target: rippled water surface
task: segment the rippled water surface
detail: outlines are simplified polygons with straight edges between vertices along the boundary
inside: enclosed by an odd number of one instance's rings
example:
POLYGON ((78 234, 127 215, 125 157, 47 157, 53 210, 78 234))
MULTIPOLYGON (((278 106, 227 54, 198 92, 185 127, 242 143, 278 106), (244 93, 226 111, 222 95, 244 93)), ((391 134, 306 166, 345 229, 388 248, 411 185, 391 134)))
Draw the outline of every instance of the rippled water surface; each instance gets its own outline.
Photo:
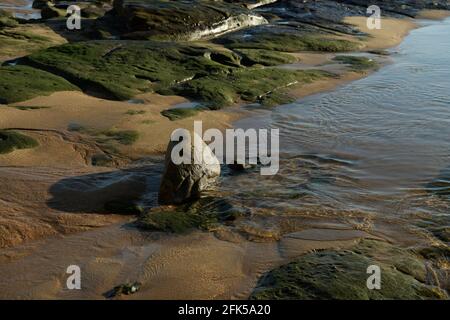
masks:
POLYGON ((6 10, 12 12, 13 16, 17 18, 28 20, 35 19, 40 19, 41 15, 40 10, 34 9, 32 8, 33 0, 10 0, 8 1, 0 1, 0 9, 6 10))
POLYGON ((248 206, 276 209, 278 213, 295 210, 326 210, 327 214, 342 215, 354 211, 366 215, 388 217, 432 216, 448 217, 449 209, 447 202, 450 191, 450 113, 450 19, 443 22, 424 22, 425 26, 412 32, 392 56, 394 62, 368 77, 344 86, 334 91, 313 96, 295 103, 279 107, 270 112, 261 112, 260 116, 239 121, 235 126, 246 128, 253 127, 280 128, 281 160, 280 173, 273 177, 261 177, 258 172, 234 176, 224 181, 223 187, 248 206))

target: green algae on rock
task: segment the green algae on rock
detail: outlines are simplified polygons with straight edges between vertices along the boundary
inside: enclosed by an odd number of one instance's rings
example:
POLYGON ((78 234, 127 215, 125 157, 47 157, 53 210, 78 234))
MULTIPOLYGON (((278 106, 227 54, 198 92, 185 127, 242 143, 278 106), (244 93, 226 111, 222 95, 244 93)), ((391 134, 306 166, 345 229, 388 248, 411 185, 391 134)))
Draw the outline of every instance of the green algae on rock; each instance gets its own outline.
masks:
POLYGON ((0 103, 7 104, 27 100, 40 95, 48 95, 57 91, 79 90, 78 88, 62 78, 51 73, 26 66, 16 65, 18 66, 6 66, 0 67, 0 103))
POLYGON ((326 52, 343 52, 356 50, 361 46, 358 42, 337 38, 332 34, 326 33, 316 30, 299 30, 295 28, 282 26, 261 26, 243 30, 229 34, 223 36, 212 41, 221 44, 231 49, 261 49, 285 52, 311 51, 326 52))
POLYGON ((162 110, 161 114, 166 117, 172 121, 178 120, 197 115, 200 110, 199 108, 174 108, 172 109, 162 110))
POLYGON ((29 56, 25 63, 59 74, 84 89, 93 91, 104 95, 112 99, 127 100, 140 93, 152 91, 189 80, 198 75, 204 74, 226 72, 229 67, 214 61, 207 55, 212 51, 205 48, 173 43, 119 41, 94 41, 69 44, 50 48, 29 56))
POLYGON ((0 154, 5 154, 15 151, 13 150, 27 149, 34 148, 38 146, 38 142, 34 139, 30 137, 15 131, 5 130, 0 130, 0 154))
POLYGON ((356 299, 360 300, 375 299, 447 299, 447 295, 443 290, 425 284, 426 276, 425 262, 419 257, 407 251, 384 242, 372 240, 363 240, 351 250, 344 250, 340 251, 328 250, 307 254, 288 264, 271 271, 261 279, 258 286, 251 295, 251 299, 356 299), (368 290, 366 283, 368 277, 367 268, 371 265, 378 265, 381 269, 381 290, 368 290))
POLYGON ((274 66, 283 64, 287 64, 296 62, 298 60, 294 56, 289 54, 280 52, 261 49, 239 49, 234 51, 242 56, 241 64, 250 66, 259 64, 265 66, 274 66))
POLYGON ((251 67, 246 68, 240 64, 240 56, 226 49, 193 44, 125 41, 95 41, 70 44, 50 48, 29 56, 24 63, 61 75, 81 88, 90 92, 96 91, 112 99, 127 100, 138 94, 151 91, 163 94, 176 94, 202 102, 211 109, 221 108, 243 100, 247 102, 261 102, 265 96, 294 84, 307 83, 330 75, 322 71, 314 70, 298 71, 270 68, 251 67))
POLYGON ((317 70, 289 70, 274 68, 247 68, 245 69, 235 69, 226 74, 214 74, 198 78, 170 88, 168 93, 178 94, 195 100, 204 102, 205 106, 211 109, 219 109, 229 105, 243 101, 250 103, 258 102, 263 103, 273 93, 279 91, 283 91, 290 86, 309 83, 319 79, 332 76, 331 74, 317 70))
POLYGON ((372 59, 366 57, 352 56, 346 56, 342 55, 340 56, 336 56, 333 60, 350 66, 350 69, 356 72, 362 72, 370 70, 376 69, 378 66, 377 62, 372 59))
POLYGON ((244 213, 241 209, 235 207, 224 199, 212 197, 205 197, 178 207, 172 206, 157 208, 151 210, 142 215, 138 220, 137 225, 144 230, 157 231, 176 233, 185 233, 193 229, 210 230, 220 222, 229 222, 233 221, 244 213))
POLYGON ((7 27, 14 27, 18 25, 18 23, 16 19, 8 12, 0 9, 0 28, 7 27))

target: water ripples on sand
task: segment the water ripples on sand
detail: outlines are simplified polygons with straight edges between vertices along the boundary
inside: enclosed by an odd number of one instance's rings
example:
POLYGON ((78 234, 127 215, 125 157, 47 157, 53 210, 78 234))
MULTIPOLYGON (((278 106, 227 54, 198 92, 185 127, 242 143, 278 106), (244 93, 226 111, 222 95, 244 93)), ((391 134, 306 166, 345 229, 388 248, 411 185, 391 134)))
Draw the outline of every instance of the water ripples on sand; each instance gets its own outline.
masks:
POLYGON ((394 63, 372 75, 331 92, 317 95, 278 108, 255 119, 240 120, 235 126, 246 128, 255 127, 280 128, 281 159, 280 172, 276 177, 262 177, 256 172, 230 178, 223 181, 224 189, 230 191, 235 198, 249 206, 271 208, 279 214, 294 209, 300 211, 310 208, 327 208, 336 213, 349 212, 353 210, 393 218, 429 215, 448 215, 449 211, 450 175, 441 176, 450 163, 450 44, 450 19, 445 22, 434 22, 423 28, 415 30, 398 49, 398 53, 393 55, 394 63))

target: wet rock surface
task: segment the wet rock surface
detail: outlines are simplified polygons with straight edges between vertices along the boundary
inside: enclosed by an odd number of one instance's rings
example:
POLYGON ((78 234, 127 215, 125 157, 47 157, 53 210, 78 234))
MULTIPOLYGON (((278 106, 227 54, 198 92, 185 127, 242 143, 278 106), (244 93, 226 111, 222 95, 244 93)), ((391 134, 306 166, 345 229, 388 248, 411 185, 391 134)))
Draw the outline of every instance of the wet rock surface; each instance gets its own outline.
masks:
POLYGON ((434 271, 427 269, 424 259, 419 256, 384 242, 372 240, 363 240, 352 249, 339 251, 327 250, 305 255, 293 262, 269 272, 260 281, 259 285, 252 294, 251 299, 371 299, 448 299, 447 293, 427 280, 428 275, 434 271), (367 286, 367 268, 372 265, 380 266, 382 278, 380 290, 370 290, 367 286))

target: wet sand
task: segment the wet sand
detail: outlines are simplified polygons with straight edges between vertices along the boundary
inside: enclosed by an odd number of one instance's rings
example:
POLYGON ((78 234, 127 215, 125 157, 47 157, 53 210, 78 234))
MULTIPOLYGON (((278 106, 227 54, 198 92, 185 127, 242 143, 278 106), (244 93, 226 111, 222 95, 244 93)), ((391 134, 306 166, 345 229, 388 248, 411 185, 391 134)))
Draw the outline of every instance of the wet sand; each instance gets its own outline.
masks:
MULTIPOLYGON (((184 98, 153 95, 141 96, 143 104, 110 101, 94 98, 78 92, 59 92, 46 97, 40 97, 15 105, 26 106, 42 106, 51 108, 25 111, 3 105, 0 109, 0 128, 37 129, 25 132, 40 141, 42 145, 34 150, 23 150, 0 156, 0 178, 7 183, 1 183, 0 198, 3 208, 0 215, 2 232, 0 255, 0 272, 2 279, 0 298, 67 299, 103 299, 102 294, 119 284, 131 281, 139 281, 144 285, 138 293, 128 298, 139 299, 246 299, 263 273, 309 251, 330 248, 342 249, 353 245, 360 238, 376 238, 403 244, 427 242, 426 238, 402 227, 378 224, 366 231, 357 230, 355 225, 326 218, 301 218, 300 227, 275 239, 251 241, 240 232, 225 226, 214 233, 194 232, 187 235, 171 235, 138 231, 129 224, 134 218, 95 213, 104 201, 124 191, 156 195, 161 168, 152 166, 135 168, 113 168, 93 167, 87 159, 89 155, 98 151, 91 134, 67 131, 70 123, 76 123, 95 131, 114 129, 139 131, 140 137, 135 145, 120 150, 129 157, 135 158, 164 152, 170 134, 175 128, 192 126, 194 120, 203 120, 205 127, 225 128, 247 113, 237 113, 235 109, 203 112, 194 117, 172 122, 160 115, 160 111, 176 104, 186 102, 184 98), (65 290, 66 268, 74 263, 82 268, 82 291, 65 290), (146 110, 142 115, 127 115, 128 110, 146 110)), ((416 25, 411 21, 396 20, 389 23, 369 41, 366 48, 372 50, 396 45, 416 25)), ((291 90, 299 97, 331 89, 346 82, 355 80, 365 75, 348 72, 337 79, 321 81, 291 90)), ((305 64, 318 67, 333 56, 316 56, 302 52, 305 64)), ((365 25, 363 18, 352 18, 352 24, 365 25)))

